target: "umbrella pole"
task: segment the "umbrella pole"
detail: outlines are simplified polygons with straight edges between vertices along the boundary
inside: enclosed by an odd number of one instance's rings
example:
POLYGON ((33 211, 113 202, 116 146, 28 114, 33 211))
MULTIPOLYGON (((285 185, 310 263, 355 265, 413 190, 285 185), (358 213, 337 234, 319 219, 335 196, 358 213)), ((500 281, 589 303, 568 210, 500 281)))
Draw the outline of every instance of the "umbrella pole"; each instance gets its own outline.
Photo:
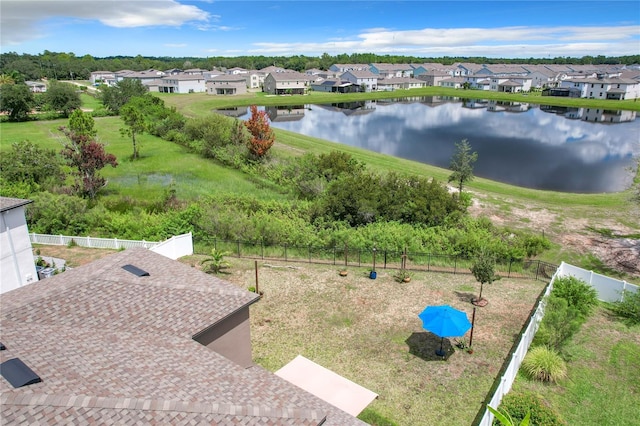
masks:
POLYGON ((445 354, 443 350, 443 342, 444 338, 442 336, 441 340, 441 344, 440 349, 436 351, 436 354, 439 356, 444 356, 445 354))

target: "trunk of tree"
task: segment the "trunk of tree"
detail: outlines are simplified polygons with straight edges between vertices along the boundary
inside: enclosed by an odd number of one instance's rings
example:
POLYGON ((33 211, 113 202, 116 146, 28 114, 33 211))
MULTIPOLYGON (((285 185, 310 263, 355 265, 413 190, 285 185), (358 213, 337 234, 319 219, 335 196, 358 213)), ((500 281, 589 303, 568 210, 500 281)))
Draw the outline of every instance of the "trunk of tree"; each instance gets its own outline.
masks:
POLYGON ((478 299, 478 301, 482 300, 482 293, 483 287, 483 283, 481 283, 480 293, 478 299))
POLYGON ((134 160, 138 158, 138 154, 136 142, 135 133, 132 132, 133 151, 133 158, 134 160))

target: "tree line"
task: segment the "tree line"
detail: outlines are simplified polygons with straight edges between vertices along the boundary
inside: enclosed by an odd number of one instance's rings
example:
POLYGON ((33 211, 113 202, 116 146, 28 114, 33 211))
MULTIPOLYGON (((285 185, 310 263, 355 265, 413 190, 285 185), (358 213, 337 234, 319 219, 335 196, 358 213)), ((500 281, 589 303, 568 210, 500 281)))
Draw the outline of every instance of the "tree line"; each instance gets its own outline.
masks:
POLYGON ((425 57, 394 55, 381 55, 373 53, 359 53, 331 55, 324 53, 319 56, 294 55, 288 56, 265 56, 261 55, 230 57, 217 56, 204 58, 190 57, 170 57, 126 56, 94 57, 90 55, 77 56, 73 53, 45 51, 38 55, 9 52, 0 54, 0 74, 9 75, 13 73, 23 80, 36 80, 44 78, 58 80, 88 80, 92 71, 117 71, 125 69, 136 71, 151 69, 165 70, 175 68, 181 69, 198 68, 211 70, 215 68, 222 69, 236 67, 248 69, 259 69, 274 66, 300 71, 314 68, 326 70, 333 64, 340 63, 441 63, 446 66, 458 62, 466 62, 482 64, 577 64, 592 65, 615 64, 631 65, 640 63, 640 55, 614 56, 595 56, 540 58, 496 58, 455 56, 433 57, 425 57))

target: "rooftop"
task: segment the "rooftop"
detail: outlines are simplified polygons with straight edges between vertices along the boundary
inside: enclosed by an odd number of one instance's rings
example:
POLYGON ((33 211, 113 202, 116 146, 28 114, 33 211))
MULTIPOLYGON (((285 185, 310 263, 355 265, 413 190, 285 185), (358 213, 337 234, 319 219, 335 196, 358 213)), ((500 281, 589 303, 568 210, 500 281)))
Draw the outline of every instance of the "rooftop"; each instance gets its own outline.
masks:
POLYGON ((0 340, 8 349, 0 352, 1 362, 18 357, 41 378, 42 382, 14 389, 5 379, 0 379, 0 387, 3 425, 28 421, 53 422, 68 416, 81 422, 116 424, 124 418, 133 423, 187 424, 198 423, 264 425, 339 425, 362 424, 360 421, 258 366, 245 368, 193 340, 193 336, 258 300, 258 296, 196 269, 144 249, 129 249, 30 285, 5 293, 1 299, 0 340), (139 276, 121 268, 130 264, 148 272, 150 276, 139 276))

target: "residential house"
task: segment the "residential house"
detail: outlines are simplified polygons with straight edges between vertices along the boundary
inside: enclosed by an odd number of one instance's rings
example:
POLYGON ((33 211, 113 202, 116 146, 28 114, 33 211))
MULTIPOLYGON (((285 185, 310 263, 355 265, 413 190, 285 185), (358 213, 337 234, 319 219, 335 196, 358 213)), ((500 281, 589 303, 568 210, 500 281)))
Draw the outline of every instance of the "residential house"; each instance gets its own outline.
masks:
POLYGON ((29 88, 30 92, 35 93, 45 93, 47 89, 47 85, 44 82, 40 81, 25 81, 25 83, 29 88))
POLYGON ((424 87, 427 85, 425 81, 411 77, 390 77, 384 79, 378 80, 377 87, 377 91, 387 91, 402 90, 418 88, 424 87))
POLYGON ((636 99, 640 98, 640 82, 634 79, 620 78, 588 78, 584 79, 570 79, 562 81, 560 85, 561 88, 571 88, 580 90, 580 97, 586 98, 623 100, 628 99, 636 99))
POLYGON ((331 72, 333 77, 337 77, 348 71, 370 71, 370 66, 367 64, 334 64, 329 67, 328 71, 331 72))
POLYGON ((439 86, 460 89, 458 88, 463 88, 466 81, 464 77, 450 77, 445 79, 441 79, 439 82, 439 86))
POLYGON ((524 77, 517 75, 512 75, 514 76, 491 77, 490 82, 490 90, 492 91, 512 93, 527 92, 531 90, 532 79, 529 77, 524 77))
POLYGON ((407 77, 413 76, 413 72, 414 68, 409 64, 397 64, 377 63, 373 63, 369 65, 369 70, 380 78, 407 77))
POLYGON ((451 78, 453 76, 450 72, 434 70, 430 70, 428 71, 419 73, 417 76, 418 79, 425 81, 427 86, 440 86, 440 82, 445 79, 451 78))
POLYGON ((206 80, 206 93, 212 95, 238 95, 247 93, 247 77, 241 74, 229 74, 227 75, 220 75, 206 80))
POLYGON ((184 70, 183 74, 190 75, 203 75, 208 72, 210 72, 208 70, 199 68, 190 68, 192 69, 188 69, 184 70))
POLYGON ((310 86, 309 77, 301 73, 293 71, 287 72, 276 72, 270 73, 265 77, 263 91, 266 93, 279 95, 290 94, 306 94, 306 93, 310 86))
POLYGON ((128 424, 287 425, 364 426, 365 422, 253 363, 251 351, 250 307, 260 300, 260 296, 190 266, 139 247, 119 252, 36 283, 6 292, 0 300, 0 339, 1 343, 0 414, 4 425, 27 423, 52 424, 128 424))
POLYGON ((248 70, 240 67, 235 67, 227 69, 226 73, 232 75, 247 74, 248 70))
POLYGON ((350 82, 365 89, 363 91, 367 92, 376 91, 379 78, 379 76, 375 74, 370 71, 358 70, 352 70, 344 73, 340 76, 341 80, 345 80, 350 82))
POLYGON ((154 80, 162 78, 165 72, 153 69, 150 69, 145 71, 137 72, 118 73, 116 75, 116 80, 120 81, 124 79, 134 79, 138 80, 142 83, 148 83, 154 80))
POLYGON ((483 67, 481 64, 469 63, 456 63, 453 73, 453 77, 471 75, 483 69, 483 67))
POLYGON ((116 73, 109 71, 93 71, 90 75, 90 81, 92 85, 99 84, 114 84, 116 79, 116 73))
POLYGON ((466 83, 468 83, 468 87, 479 90, 490 90, 490 78, 485 75, 479 75, 473 74, 475 75, 465 76, 463 77, 466 83))
POLYGON ((25 216, 25 206, 33 202, 29 200, 4 197, 0 197, 0 295, 34 282, 38 280, 31 243, 25 216))
POLYGON ((258 70, 266 76, 270 73, 292 72, 294 70, 288 70, 284 68, 280 67, 278 67, 274 65, 275 66, 269 66, 258 70))
POLYGON ((438 63, 425 63, 421 64, 409 64, 413 69, 412 75, 417 78, 421 75, 430 72, 435 71, 445 73, 452 77, 453 73, 452 67, 448 66, 438 63))
POLYGON ((252 89, 260 89, 262 88, 267 74, 261 71, 257 70, 249 70, 245 76, 246 78, 246 84, 247 88, 252 89))
POLYGON ((360 86, 349 81, 336 78, 329 78, 325 79, 314 81, 310 83, 310 88, 315 91, 321 92, 340 93, 351 93, 360 91, 360 86))
POLYGON ((173 75, 178 75, 184 73, 184 70, 175 68, 173 68, 164 71, 164 75, 168 76, 173 75))
POLYGON ((159 87, 159 92, 164 93, 202 93, 207 91, 206 82, 207 81, 204 75, 200 74, 182 74, 178 75, 166 76, 161 79, 161 84, 159 87))

